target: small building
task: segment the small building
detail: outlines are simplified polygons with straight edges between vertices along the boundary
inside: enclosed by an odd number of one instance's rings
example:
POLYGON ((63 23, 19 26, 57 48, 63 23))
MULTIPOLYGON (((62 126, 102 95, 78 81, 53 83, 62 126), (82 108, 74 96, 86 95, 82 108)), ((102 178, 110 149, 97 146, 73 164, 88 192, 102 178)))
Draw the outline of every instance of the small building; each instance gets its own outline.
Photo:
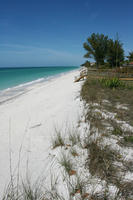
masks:
POLYGON ((93 66, 95 65, 95 62, 91 62, 90 65, 93 66))
POLYGON ((128 66, 133 67, 133 61, 128 64, 130 65, 128 66))
POLYGON ((130 62, 127 64, 123 64, 122 67, 133 67, 133 61, 131 62, 130 62))

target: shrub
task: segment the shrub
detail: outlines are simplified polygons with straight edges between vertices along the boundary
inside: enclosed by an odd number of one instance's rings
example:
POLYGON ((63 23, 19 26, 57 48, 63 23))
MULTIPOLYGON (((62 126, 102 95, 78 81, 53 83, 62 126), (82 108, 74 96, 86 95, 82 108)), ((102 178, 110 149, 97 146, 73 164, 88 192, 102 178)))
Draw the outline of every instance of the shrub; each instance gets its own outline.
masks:
POLYGON ((123 131, 119 124, 118 124, 114 121, 112 119, 111 124, 113 127, 113 129, 112 134, 118 136, 118 135, 121 136, 123 135, 123 131))
POLYGON ((121 88, 125 87, 125 85, 119 78, 115 77, 113 78, 103 78, 99 80, 100 84, 105 87, 113 89, 111 88, 121 88))
POLYGON ((125 136, 124 138, 125 142, 133 143, 133 136, 125 136))

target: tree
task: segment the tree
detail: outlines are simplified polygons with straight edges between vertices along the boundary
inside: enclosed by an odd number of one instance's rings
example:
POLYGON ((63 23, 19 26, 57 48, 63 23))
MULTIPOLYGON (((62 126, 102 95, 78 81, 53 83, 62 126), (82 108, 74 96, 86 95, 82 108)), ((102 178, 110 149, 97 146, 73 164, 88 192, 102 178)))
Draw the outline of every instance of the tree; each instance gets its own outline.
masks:
POLYGON ((86 62, 81 65, 81 66, 85 66, 86 68, 91 67, 91 65, 89 61, 86 61, 86 62))
POLYGON ((133 51, 131 51, 130 53, 129 51, 129 56, 127 56, 127 57, 130 63, 131 62, 133 61, 133 51))
POLYGON ((119 67, 124 60, 124 51, 122 46, 123 46, 121 42, 120 42, 118 38, 115 40, 111 40, 113 39, 108 40, 108 48, 107 57, 107 61, 111 67, 119 67))
POLYGON ((97 67, 99 67, 99 65, 103 65, 107 54, 108 42, 108 36, 103 35, 105 34, 100 34, 96 33, 98 34, 93 33, 90 37, 87 38, 87 43, 86 41, 83 45, 85 49, 88 52, 83 56, 86 58, 93 58, 96 62, 97 67))

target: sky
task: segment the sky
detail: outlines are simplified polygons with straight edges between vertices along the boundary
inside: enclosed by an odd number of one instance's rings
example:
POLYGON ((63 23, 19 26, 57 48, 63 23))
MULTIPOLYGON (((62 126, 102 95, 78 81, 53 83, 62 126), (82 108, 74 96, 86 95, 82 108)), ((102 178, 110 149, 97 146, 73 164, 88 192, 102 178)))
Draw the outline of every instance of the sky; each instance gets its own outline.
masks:
POLYGON ((118 32, 119 38, 123 44, 125 51, 125 55, 127 55, 129 51, 133 50, 133 0, 0 0, 0 67, 15 67, 38 66, 78 66, 85 61, 84 57, 85 51, 83 48, 83 44, 92 33, 102 33, 107 35, 112 38, 115 38, 118 32))

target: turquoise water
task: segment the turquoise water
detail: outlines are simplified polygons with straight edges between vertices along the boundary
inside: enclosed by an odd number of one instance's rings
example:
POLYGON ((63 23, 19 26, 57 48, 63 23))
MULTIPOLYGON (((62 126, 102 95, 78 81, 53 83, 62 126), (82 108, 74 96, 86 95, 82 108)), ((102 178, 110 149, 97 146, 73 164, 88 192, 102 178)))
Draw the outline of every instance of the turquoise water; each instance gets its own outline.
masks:
POLYGON ((9 88, 23 84, 37 80, 43 78, 45 79, 46 78, 63 73, 76 69, 78 67, 28 67, 26 68, 0 68, 0 90, 6 89, 9 88))

